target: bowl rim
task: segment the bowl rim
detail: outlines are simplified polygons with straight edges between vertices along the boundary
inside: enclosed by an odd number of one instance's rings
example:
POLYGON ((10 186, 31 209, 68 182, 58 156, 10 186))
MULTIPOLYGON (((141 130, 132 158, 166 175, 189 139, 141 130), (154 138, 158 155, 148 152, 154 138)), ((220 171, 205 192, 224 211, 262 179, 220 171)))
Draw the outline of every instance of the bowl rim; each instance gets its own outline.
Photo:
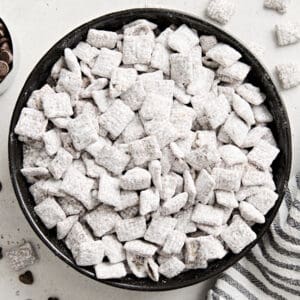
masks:
POLYGON ((292 159, 292 141, 290 124, 285 105, 267 69, 238 38, 225 30, 210 23, 195 15, 178 10, 163 8, 132 8, 113 12, 105 14, 84 23, 69 32, 56 42, 40 59, 36 64, 28 76, 19 95, 12 115, 9 129, 8 146, 8 150, 10 177, 13 185, 14 191, 20 206, 27 220, 34 231, 47 247, 64 262, 80 273, 98 282, 123 289, 139 291, 167 291, 187 287, 214 277, 230 267, 237 262, 249 252, 259 241, 269 228, 271 223, 275 217, 283 200, 284 194, 287 188, 291 169, 292 159), (234 255, 230 260, 224 262, 221 266, 202 277, 190 279, 176 284, 152 286, 134 285, 127 282, 121 282, 113 280, 103 280, 97 279, 94 273, 84 268, 78 266, 52 243, 42 231, 32 216, 30 210, 27 206, 23 198, 22 192, 16 178, 17 171, 13 162, 14 155, 13 150, 13 145, 15 140, 14 127, 13 121, 16 114, 17 105, 20 100, 22 95, 26 92, 26 87, 37 66, 41 64, 50 51, 55 48, 63 41, 67 39, 76 31, 79 31, 85 27, 102 19, 115 18, 121 15, 127 14, 129 16, 134 15, 136 20, 140 18, 139 13, 154 13, 174 14, 180 17, 185 17, 195 22, 199 22, 223 34, 228 38, 233 39, 239 46, 247 51, 250 56, 259 67, 264 70, 265 74, 271 83, 275 93, 282 106, 281 108, 286 121, 285 127, 287 132, 287 164, 285 170, 285 176, 283 184, 283 190, 272 209, 272 213, 268 218, 264 224, 264 228, 258 233, 256 239, 239 253, 234 255))

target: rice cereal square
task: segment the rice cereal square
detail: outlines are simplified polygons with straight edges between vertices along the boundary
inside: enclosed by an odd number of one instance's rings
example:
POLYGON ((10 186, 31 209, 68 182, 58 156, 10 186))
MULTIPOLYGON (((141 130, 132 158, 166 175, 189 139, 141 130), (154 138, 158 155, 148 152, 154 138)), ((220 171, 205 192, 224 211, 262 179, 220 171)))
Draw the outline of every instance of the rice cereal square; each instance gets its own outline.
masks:
POLYGON ((84 114, 82 114, 73 119, 68 122, 67 128, 72 140, 75 149, 79 151, 82 150, 91 144, 97 141, 98 139, 98 135, 95 127, 91 119, 88 115, 84 114))
POLYGON ((232 252, 236 254, 238 253, 248 245, 256 239, 256 235, 254 231, 244 222, 240 216, 236 215, 237 216, 234 216, 232 221, 230 225, 221 233, 221 237, 232 252))
POLYGON ((71 166, 66 172, 63 181, 61 185, 61 190, 77 199, 88 209, 92 209, 94 205, 92 200, 91 193, 92 188, 94 184, 94 180, 91 179, 85 176, 79 171, 75 168, 71 166))
POLYGON ((47 120, 42 112, 32 108, 26 108, 26 107, 22 109, 18 122, 14 130, 16 134, 27 137, 34 140, 41 140, 46 129, 48 121, 47 120))
POLYGON ((115 101, 99 118, 99 124, 110 133, 113 139, 116 139, 123 131, 132 120, 135 116, 134 113, 123 101, 119 100, 115 100, 115 101))

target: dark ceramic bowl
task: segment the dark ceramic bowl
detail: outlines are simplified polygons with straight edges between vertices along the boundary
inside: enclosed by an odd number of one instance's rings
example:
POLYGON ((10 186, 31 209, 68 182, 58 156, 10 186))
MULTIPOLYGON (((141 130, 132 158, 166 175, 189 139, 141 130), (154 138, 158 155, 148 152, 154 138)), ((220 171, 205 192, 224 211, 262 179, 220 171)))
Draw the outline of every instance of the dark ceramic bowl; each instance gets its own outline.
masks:
POLYGON ((28 189, 28 185, 20 172, 22 165, 22 145, 14 133, 14 129, 22 109, 32 91, 39 88, 46 82, 52 66, 63 53, 64 48, 73 47, 80 41, 85 39, 89 28, 94 28, 117 31, 125 24, 139 18, 145 18, 158 24, 159 28, 163 29, 172 24, 180 25, 184 23, 197 30, 201 34, 208 34, 217 36, 218 40, 229 44, 239 51, 243 57, 243 61, 252 66, 252 70, 249 76, 249 80, 261 88, 267 96, 266 104, 274 116, 274 120, 272 129, 281 151, 273 166, 275 180, 279 197, 275 205, 266 216, 266 224, 256 224, 253 228, 257 234, 257 239, 238 254, 230 253, 220 260, 210 263, 207 269, 199 270, 191 270, 171 279, 162 278, 157 284, 149 279, 138 279, 131 275, 121 279, 99 280, 104 283, 121 288, 148 291, 170 290, 185 287, 205 280, 217 275, 238 261, 253 247, 268 229, 278 210, 283 198, 285 189, 287 185, 291 166, 291 135, 288 117, 285 108, 273 83, 263 66, 242 44, 228 34, 208 23, 193 16, 173 10, 146 8, 148 9, 133 9, 114 13, 100 17, 81 26, 69 33, 53 46, 44 56, 35 67, 29 76, 20 94, 11 120, 9 140, 9 155, 10 173, 15 192, 23 212, 33 229, 44 243, 63 261, 87 277, 97 280, 92 268, 79 267, 75 263, 70 252, 65 246, 63 242, 57 240, 55 230, 47 230, 33 211, 34 203, 28 189))

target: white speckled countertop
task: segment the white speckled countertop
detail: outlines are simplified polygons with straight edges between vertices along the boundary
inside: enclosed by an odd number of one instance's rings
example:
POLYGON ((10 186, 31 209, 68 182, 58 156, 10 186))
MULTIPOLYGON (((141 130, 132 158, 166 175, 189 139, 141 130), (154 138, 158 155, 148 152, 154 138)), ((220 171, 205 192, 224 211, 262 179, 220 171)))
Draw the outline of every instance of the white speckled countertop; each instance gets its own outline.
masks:
MULTIPOLYGON (((214 282, 212 280, 186 288, 169 292, 153 293, 147 293, 128 291, 107 286, 84 277, 58 259, 42 243, 34 233, 22 214, 15 197, 9 177, 8 164, 7 143, 10 118, 18 95, 28 75, 41 56, 59 39, 77 26, 101 15, 119 10, 137 7, 161 7, 177 9, 203 17, 208 0, 107 0, 90 0, 86 1, 78 0, 0 0, 0 14, 10 28, 17 42, 18 52, 18 69, 14 83, 6 93, 0 97, 0 135, 1 139, 0 150, 0 179, 4 187, 0 195, 0 246, 5 250, 24 238, 33 242, 37 247, 37 251, 40 258, 39 262, 30 268, 35 278, 34 284, 27 286, 19 282, 18 275, 9 268, 5 259, 0 260, 0 300, 42 300, 54 295, 61 300, 94 300, 99 299, 120 300, 155 299, 170 300, 196 300, 205 299, 206 290, 214 282)), ((289 20, 297 21, 300 11, 300 1, 293 1, 288 13, 282 16, 272 11, 263 9, 261 0, 237 0, 237 13, 225 27, 227 31, 246 43, 255 42, 264 46, 267 50, 263 61, 273 76, 274 67, 277 63, 293 61, 300 63, 299 53, 300 44, 283 48, 277 48, 274 41, 273 29, 275 24, 289 20)), ((300 88, 282 92, 283 99, 287 107, 293 134, 293 153, 294 157, 292 174, 299 170, 300 158, 300 125, 299 121, 300 103, 300 88)))

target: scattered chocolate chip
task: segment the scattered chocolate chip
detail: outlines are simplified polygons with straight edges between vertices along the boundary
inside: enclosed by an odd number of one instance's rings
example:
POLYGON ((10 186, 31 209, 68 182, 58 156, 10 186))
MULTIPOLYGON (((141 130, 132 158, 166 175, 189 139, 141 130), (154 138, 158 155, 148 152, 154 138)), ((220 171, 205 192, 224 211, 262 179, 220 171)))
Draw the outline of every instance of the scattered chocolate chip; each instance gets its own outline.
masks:
POLYGON ((8 64, 10 64, 12 61, 12 53, 8 50, 3 50, 5 49, 1 50, 0 51, 0 61, 3 61, 7 63, 8 64))
POLYGON ((0 193, 2 190, 2 182, 0 180, 0 193))
POLYGON ((59 300, 59 298, 55 297, 49 297, 48 300, 59 300))
POLYGON ((0 77, 4 77, 8 74, 9 70, 9 66, 8 63, 4 62, 6 61, 1 61, 0 59, 0 77))
POLYGON ((0 259, 2 259, 3 258, 2 247, 0 247, 0 259))
POLYGON ((33 275, 31 271, 26 271, 26 272, 22 274, 19 276, 19 280, 23 283, 29 285, 33 284, 34 280, 33 275))

